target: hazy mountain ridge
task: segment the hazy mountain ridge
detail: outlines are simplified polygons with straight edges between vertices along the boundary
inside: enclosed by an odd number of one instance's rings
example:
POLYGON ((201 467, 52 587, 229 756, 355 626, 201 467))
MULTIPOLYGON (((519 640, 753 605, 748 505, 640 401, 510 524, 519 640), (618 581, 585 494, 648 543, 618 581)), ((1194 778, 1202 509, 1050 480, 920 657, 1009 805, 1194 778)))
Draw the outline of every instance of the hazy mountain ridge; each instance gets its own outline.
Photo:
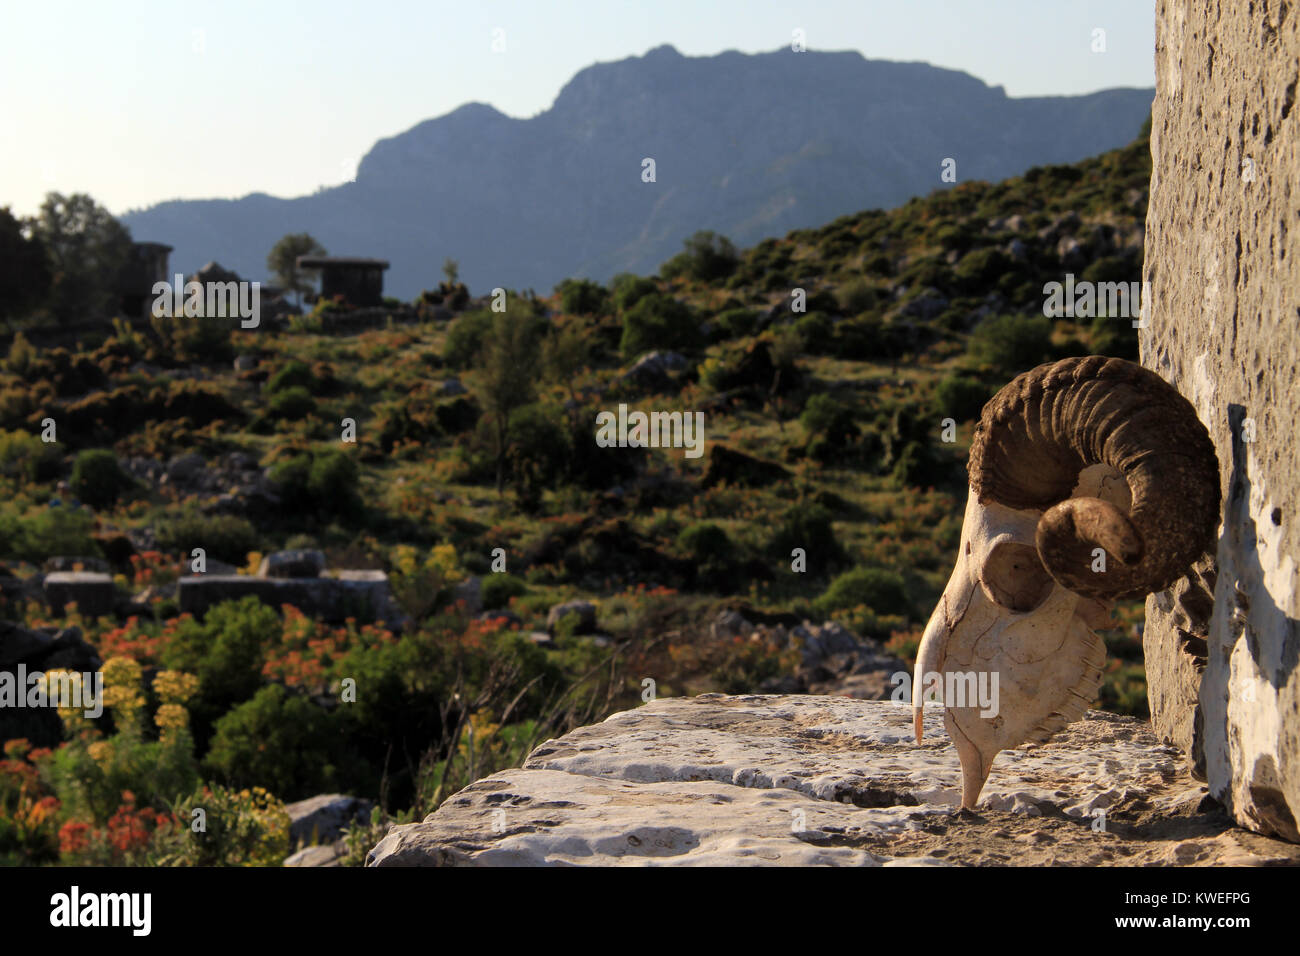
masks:
POLYGON ((650 272, 680 248, 682 238, 703 227, 721 231, 742 246, 866 208, 889 208, 940 187, 940 162, 955 157, 959 180, 999 180, 1035 165, 1073 161, 1130 142, 1148 113, 1151 90, 1116 89, 1079 97, 1012 98, 964 73, 919 64, 866 60, 856 53, 791 52, 685 57, 670 47, 659 47, 640 57, 589 66, 566 84, 550 108, 529 119, 513 119, 485 104, 471 103, 377 143, 360 162, 356 181, 290 200, 255 194, 236 200, 178 200, 122 217, 137 237, 174 244, 173 266, 186 272, 213 258, 253 278, 265 274, 264 256, 276 239, 290 231, 310 231, 333 253, 388 257, 387 291, 406 298, 433 284, 444 256, 459 259, 462 276, 476 292, 498 285, 545 290, 564 277, 583 275, 606 281, 616 271, 650 272), (641 183, 641 160, 654 157, 658 182, 641 183))

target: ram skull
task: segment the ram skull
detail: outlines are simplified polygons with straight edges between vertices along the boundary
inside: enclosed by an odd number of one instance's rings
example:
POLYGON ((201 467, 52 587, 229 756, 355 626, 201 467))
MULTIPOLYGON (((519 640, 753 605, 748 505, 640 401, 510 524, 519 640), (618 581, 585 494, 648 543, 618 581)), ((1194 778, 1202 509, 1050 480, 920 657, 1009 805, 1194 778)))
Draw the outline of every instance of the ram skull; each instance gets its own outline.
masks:
POLYGON ((1156 374, 1125 360, 1095 356, 1047 363, 1017 377, 987 402, 975 430, 968 465, 970 487, 956 567, 920 641, 913 684, 914 730, 920 743, 924 703, 944 703, 945 727, 958 752, 962 773, 962 807, 974 810, 997 752, 1031 741, 1043 742, 1086 711, 1100 684, 1106 649, 1094 629, 1106 624, 1115 600, 1145 595, 1172 585, 1213 542, 1220 502, 1218 463, 1212 442, 1190 403, 1156 374))

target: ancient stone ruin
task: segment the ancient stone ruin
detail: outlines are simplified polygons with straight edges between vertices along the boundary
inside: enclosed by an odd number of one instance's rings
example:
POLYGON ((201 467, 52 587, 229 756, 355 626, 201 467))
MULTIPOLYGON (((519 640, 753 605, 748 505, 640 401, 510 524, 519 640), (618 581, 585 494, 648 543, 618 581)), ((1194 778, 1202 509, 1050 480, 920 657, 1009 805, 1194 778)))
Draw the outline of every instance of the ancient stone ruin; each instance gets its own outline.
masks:
POLYGON ((386 574, 380 570, 327 570, 324 553, 314 550, 275 552, 264 558, 256 575, 193 573, 179 579, 178 601, 180 612, 202 616, 210 607, 228 600, 237 600, 250 595, 273 607, 289 604, 311 617, 333 624, 343 623, 349 616, 363 623, 379 621, 396 628, 404 622, 404 615, 392 599, 386 574))
POLYGON ((383 303, 383 271, 390 267, 386 260, 368 258, 325 256, 303 256, 296 259, 299 269, 320 270, 321 278, 320 298, 329 300, 340 294, 348 304, 357 307, 377 306, 383 303))

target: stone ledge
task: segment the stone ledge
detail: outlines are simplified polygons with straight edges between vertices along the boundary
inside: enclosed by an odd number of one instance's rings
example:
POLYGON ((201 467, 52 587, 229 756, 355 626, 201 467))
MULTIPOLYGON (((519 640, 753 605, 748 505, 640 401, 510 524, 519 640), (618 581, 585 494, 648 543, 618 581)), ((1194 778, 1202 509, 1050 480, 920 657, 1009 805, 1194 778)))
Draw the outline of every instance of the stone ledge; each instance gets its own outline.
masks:
POLYGON ((960 769, 937 708, 927 713, 924 743, 912 742, 910 707, 829 696, 708 696, 664 699, 571 732, 536 748, 522 767, 493 774, 455 795, 421 823, 395 827, 370 853, 368 865, 1062 865, 1246 864, 1300 862, 1300 848, 1238 830, 1187 774, 1180 752, 1157 741, 1144 722, 1092 711, 1044 745, 1028 745, 998 755, 977 814, 958 812, 960 769), (1105 810, 1107 830, 1094 832, 1094 812, 1105 810))

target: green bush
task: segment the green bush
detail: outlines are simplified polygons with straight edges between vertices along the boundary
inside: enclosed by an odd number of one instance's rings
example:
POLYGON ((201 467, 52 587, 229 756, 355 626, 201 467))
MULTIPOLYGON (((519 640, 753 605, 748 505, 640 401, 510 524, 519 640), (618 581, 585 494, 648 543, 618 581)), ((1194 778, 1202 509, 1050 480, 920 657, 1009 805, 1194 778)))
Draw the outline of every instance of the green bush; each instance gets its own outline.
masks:
POLYGON ((483 607, 488 610, 495 610, 507 607, 512 598, 520 597, 528 593, 528 587, 522 579, 508 573, 502 572, 489 574, 482 579, 481 592, 483 607))
POLYGON ((614 304, 619 312, 623 313, 630 309, 646 296, 658 292, 659 288, 658 283, 652 279, 624 273, 615 276, 612 282, 614 304))
POLYGON ((1009 378, 1049 360, 1051 353, 1051 321, 1044 316, 1003 315, 986 318, 977 325, 968 343, 968 354, 977 364, 988 367, 1001 376, 1009 378))
POLYGON ((700 282, 711 282, 725 278, 735 271, 739 262, 739 255, 730 240, 711 231, 703 230, 697 232, 684 242, 685 250, 666 262, 660 267, 660 275, 667 280, 681 275, 700 282))
POLYGON ((110 508, 122 494, 134 487, 135 483, 121 468, 114 453, 106 449, 95 449, 79 452, 74 461, 70 484, 73 493, 83 502, 95 509, 110 508))
POLYGON ((42 509, 29 517, 22 517, 7 511, 0 514, 0 556, 13 560, 23 560, 38 564, 53 556, 66 555, 99 556, 100 548, 91 535, 94 525, 94 518, 88 510, 66 507, 51 507, 42 509))
POLYGON ((299 420, 314 412, 316 408, 315 400, 307 389, 301 386, 291 386, 272 395, 268 404, 268 408, 272 415, 279 419, 291 421, 299 420))
POLYGON ((281 634, 281 625, 276 611, 250 595, 238 601, 223 602, 209 609, 201 622, 189 616, 180 619, 171 638, 162 649, 163 663, 169 668, 195 674, 199 679, 199 697, 192 707, 196 737, 201 737, 208 725, 232 706, 250 698, 263 683, 262 671, 266 650, 281 634))
POLYGON ((851 316, 856 315, 876 307, 880 301, 880 293, 873 284, 862 278, 856 278, 840 286, 835 294, 838 305, 844 313, 851 316))
POLYGON ((904 579, 901 574, 891 570, 874 567, 857 567, 838 575, 823 594, 814 603, 814 609, 820 614, 829 616, 838 611, 850 610, 861 605, 870 609, 878 615, 908 615, 912 609, 904 579))
POLYGON ((787 509, 769 543, 769 550, 777 560, 789 565, 792 549, 802 548, 806 555, 808 572, 819 573, 844 562, 846 556, 833 531, 831 512, 823 506, 812 502, 798 502, 787 509))
POLYGON ((444 344, 442 356, 447 365, 454 369, 464 370, 473 366, 481 353, 492 325, 492 314, 483 309, 462 314, 450 323, 444 344))
POLYGON ((608 309, 610 292, 598 283, 587 279, 565 279, 555 289, 560 294, 561 306, 564 312, 573 315, 602 314, 608 309))
POLYGON ((997 282, 1004 274, 1012 271, 1015 267, 1010 257, 996 247, 985 247, 971 252, 964 256, 954 269, 954 275, 962 288, 969 291, 976 291, 997 282))
POLYGON ((694 350, 702 344, 702 336, 697 316, 688 306, 668 296, 655 293, 641 298, 624 316, 620 350, 626 359, 631 360, 645 352, 657 349, 670 349, 682 351, 694 350))
POLYGON ((260 536, 252 524, 245 518, 233 515, 205 515, 193 509, 165 517, 157 523, 156 536, 159 547, 168 552, 179 552, 189 555, 194 548, 203 548, 206 555, 228 563, 243 565, 248 553, 260 549, 260 536))
POLYGON ((317 384, 317 380, 309 367, 301 361, 293 360, 282 367, 266 382, 265 393, 273 395, 295 387, 303 389, 310 393, 314 390, 317 384))
POLYGON ((754 334, 757 329, 759 316, 752 310, 744 308, 732 308, 719 313, 713 320, 715 331, 715 338, 720 341, 727 339, 737 338, 754 334))
POLYGON ((857 415, 853 409, 825 393, 817 393, 810 398, 800 416, 800 423, 810 439, 816 437, 823 437, 836 446, 843 446, 861 432, 856 422, 857 415))
POLYGON ((355 459, 342 451, 332 450, 314 457, 309 471, 307 489, 309 494, 319 506, 335 513, 346 514, 356 510, 360 503, 358 494, 360 475, 355 459))
POLYGON ((835 326, 823 312, 811 312, 799 318, 794 327, 799 337, 803 351, 815 355, 824 355, 833 354, 835 326))
POLYGON ((236 706, 216 721, 211 746, 204 761, 205 767, 234 789, 261 785, 286 800, 295 800, 334 788, 336 771, 331 753, 332 741, 337 735, 331 733, 330 717, 320 706, 304 697, 292 694, 279 684, 270 684, 258 690, 251 698, 236 706))
POLYGON ((44 442, 39 437, 23 431, 0 431, 0 473, 21 483, 38 483, 52 480, 60 473, 61 455, 57 444, 44 442))
POLYGON ((965 421, 977 418, 986 402, 992 397, 993 390, 974 377, 957 374, 950 374, 940 381, 936 390, 936 402, 939 415, 945 417, 951 417, 958 421, 965 421))
POLYGON ((357 513, 361 505, 359 494, 360 472, 355 460, 344 451, 330 450, 320 453, 303 453, 276 464, 271 470, 269 476, 280 488, 282 502, 287 510, 294 513, 315 513, 345 515, 357 513))
POLYGON ((507 429, 507 463, 511 478, 522 505, 531 510, 540 504, 543 490, 556 484, 565 472, 570 456, 570 435, 561 411, 539 403, 533 403, 513 410, 510 414, 507 429))
POLYGON ((723 528, 711 522, 701 522, 686 527, 677 535, 677 545, 691 557, 698 565, 713 564, 725 564, 733 559, 736 548, 723 528))

